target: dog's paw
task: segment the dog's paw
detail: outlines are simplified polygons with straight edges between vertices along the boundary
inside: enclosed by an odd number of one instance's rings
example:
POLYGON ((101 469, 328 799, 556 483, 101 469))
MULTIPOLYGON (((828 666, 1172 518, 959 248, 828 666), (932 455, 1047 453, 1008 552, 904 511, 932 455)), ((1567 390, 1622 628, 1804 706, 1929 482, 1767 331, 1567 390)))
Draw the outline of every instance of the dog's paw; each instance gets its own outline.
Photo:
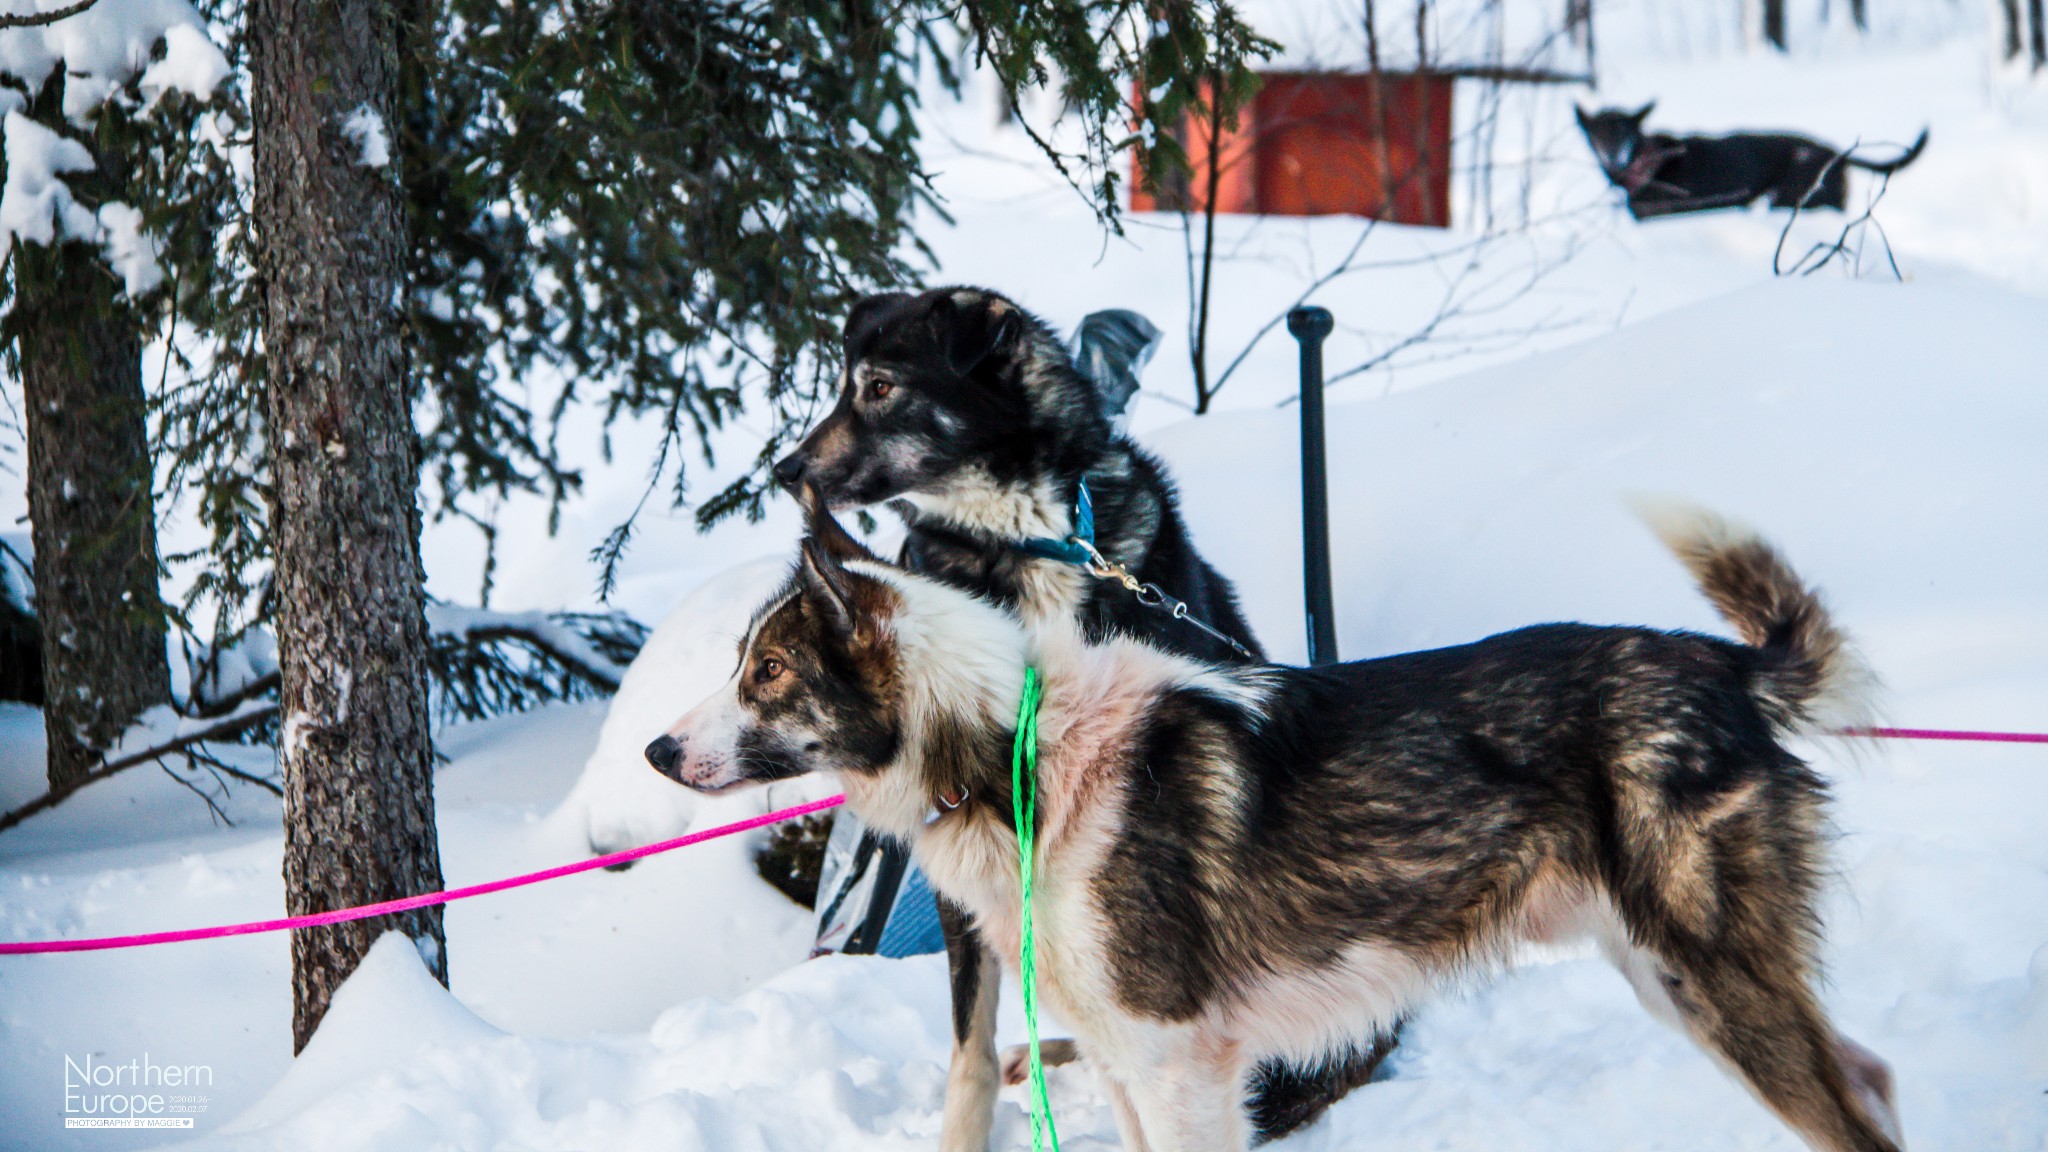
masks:
MULTIPOLYGON (((1029 1050, 1027 1045, 1014 1045, 1001 1052, 1000 1068, 1003 1083, 1008 1086, 1022 1085, 1027 1078, 1029 1069, 1029 1050)), ((1040 1053, 1042 1062, 1049 1067, 1070 1063, 1078 1059, 1078 1052, 1074 1041, 1067 1039, 1041 1040, 1040 1053)))

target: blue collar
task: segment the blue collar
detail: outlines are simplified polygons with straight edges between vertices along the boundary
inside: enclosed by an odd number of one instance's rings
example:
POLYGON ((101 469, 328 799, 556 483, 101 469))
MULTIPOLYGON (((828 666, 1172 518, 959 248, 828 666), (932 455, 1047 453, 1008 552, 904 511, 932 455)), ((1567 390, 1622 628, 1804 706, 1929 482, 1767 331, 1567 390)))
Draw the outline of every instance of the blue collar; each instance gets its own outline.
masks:
POLYGON ((1016 550, 1033 556, 1055 560, 1076 565, 1086 565, 1092 558, 1091 547, 1094 543, 1095 523, 1091 497, 1086 482, 1083 478, 1078 485, 1077 495, 1072 513, 1073 531, 1067 538, 1028 537, 1012 545, 1016 550))

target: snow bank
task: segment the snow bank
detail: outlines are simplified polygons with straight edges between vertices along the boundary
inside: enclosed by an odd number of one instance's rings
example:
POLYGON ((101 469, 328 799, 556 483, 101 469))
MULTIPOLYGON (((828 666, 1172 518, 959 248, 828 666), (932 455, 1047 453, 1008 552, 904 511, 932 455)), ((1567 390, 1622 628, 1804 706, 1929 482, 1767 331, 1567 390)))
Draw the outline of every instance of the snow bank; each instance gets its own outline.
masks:
MULTIPOLYGON (((286 1075, 249 1110, 221 1130, 223 1135, 263 1128, 305 1113, 308 1122, 332 1129, 335 1120, 347 1117, 343 1130, 367 1123, 382 1127, 383 1116, 364 1115, 361 1101, 340 1096, 361 1081, 414 1062, 430 1048, 485 1043, 504 1036, 463 1007, 429 974, 409 937, 395 931, 381 935, 356 971, 334 994, 328 1016, 286 1075)), ((403 1131, 389 1134, 403 1140, 403 1131)))
MULTIPOLYGON (((735 647, 755 610, 788 573, 789 559, 774 557, 743 564, 712 578, 683 600, 652 633, 622 679, 593 752, 576 785, 552 819, 582 827, 592 853, 601 854, 676 836, 687 831, 700 803, 696 795, 659 776, 646 763, 642 751, 651 740, 730 677, 736 657, 735 647)), ((719 812, 734 811, 734 804, 763 805, 759 794, 722 800, 715 806, 719 812)))
POLYGON ((935 1139, 947 1037, 943 962, 935 957, 908 963, 837 957, 804 966, 728 1004, 693 999, 664 1014, 645 1035, 571 1044, 507 1035, 480 1021, 431 979, 403 937, 385 936, 336 997, 323 1026, 290 1072, 255 1108, 195 1146, 222 1150, 406 1148, 731 1152, 736 1151, 928 1147, 935 1139))

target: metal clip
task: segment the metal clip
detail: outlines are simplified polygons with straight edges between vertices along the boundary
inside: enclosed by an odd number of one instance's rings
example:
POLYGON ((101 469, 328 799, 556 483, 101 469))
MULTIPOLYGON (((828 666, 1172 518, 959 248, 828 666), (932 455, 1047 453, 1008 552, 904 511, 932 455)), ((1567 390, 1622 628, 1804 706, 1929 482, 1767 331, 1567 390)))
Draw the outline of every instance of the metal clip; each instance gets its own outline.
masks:
POLYGON ((1088 572, 1098 578, 1114 580, 1131 592, 1140 604, 1148 608, 1167 611, 1175 620, 1185 621, 1228 646, 1246 661, 1256 661, 1256 657, 1234 638, 1192 615, 1186 603, 1172 596, 1155 584, 1140 581, 1122 565, 1108 559, 1097 549, 1092 541, 1076 535, 1068 537, 1069 541, 1085 551, 1088 556, 1085 566, 1088 572))

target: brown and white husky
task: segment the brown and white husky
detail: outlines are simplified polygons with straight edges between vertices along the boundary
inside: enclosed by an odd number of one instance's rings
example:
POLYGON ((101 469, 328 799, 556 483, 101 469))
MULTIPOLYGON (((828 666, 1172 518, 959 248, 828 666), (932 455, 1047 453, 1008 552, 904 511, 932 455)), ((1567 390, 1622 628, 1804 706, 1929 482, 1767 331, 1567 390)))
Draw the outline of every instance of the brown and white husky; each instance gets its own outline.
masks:
POLYGON ((872 557, 815 503, 793 580, 755 618, 730 685, 688 713, 648 751, 663 774, 707 794, 821 770, 838 774, 851 806, 871 827, 909 842, 935 888, 966 910, 1009 967, 1018 961, 1019 895, 1009 756, 1026 665, 1043 676, 1036 770, 1040 990, 1104 1081, 1127 1150, 1242 1150, 1250 1139, 1243 1086, 1255 1063, 1275 1056, 1305 1064, 1364 1042, 1435 988, 1501 965, 1518 944, 1591 937, 1628 979, 1649 1012, 1685 1031, 1814 1146, 1834 1152, 1888 1152, 1901 1146, 1887 1065, 1834 1029, 1813 994, 1825 787, 1781 740, 1856 701, 1862 667, 1814 595, 1767 544, 1701 514, 1667 523, 1662 534, 1744 642, 1642 628, 1552 623, 1450 648, 1320 668, 1211 666, 1118 637, 1092 645, 1057 619, 1030 631, 1005 610, 872 557))

